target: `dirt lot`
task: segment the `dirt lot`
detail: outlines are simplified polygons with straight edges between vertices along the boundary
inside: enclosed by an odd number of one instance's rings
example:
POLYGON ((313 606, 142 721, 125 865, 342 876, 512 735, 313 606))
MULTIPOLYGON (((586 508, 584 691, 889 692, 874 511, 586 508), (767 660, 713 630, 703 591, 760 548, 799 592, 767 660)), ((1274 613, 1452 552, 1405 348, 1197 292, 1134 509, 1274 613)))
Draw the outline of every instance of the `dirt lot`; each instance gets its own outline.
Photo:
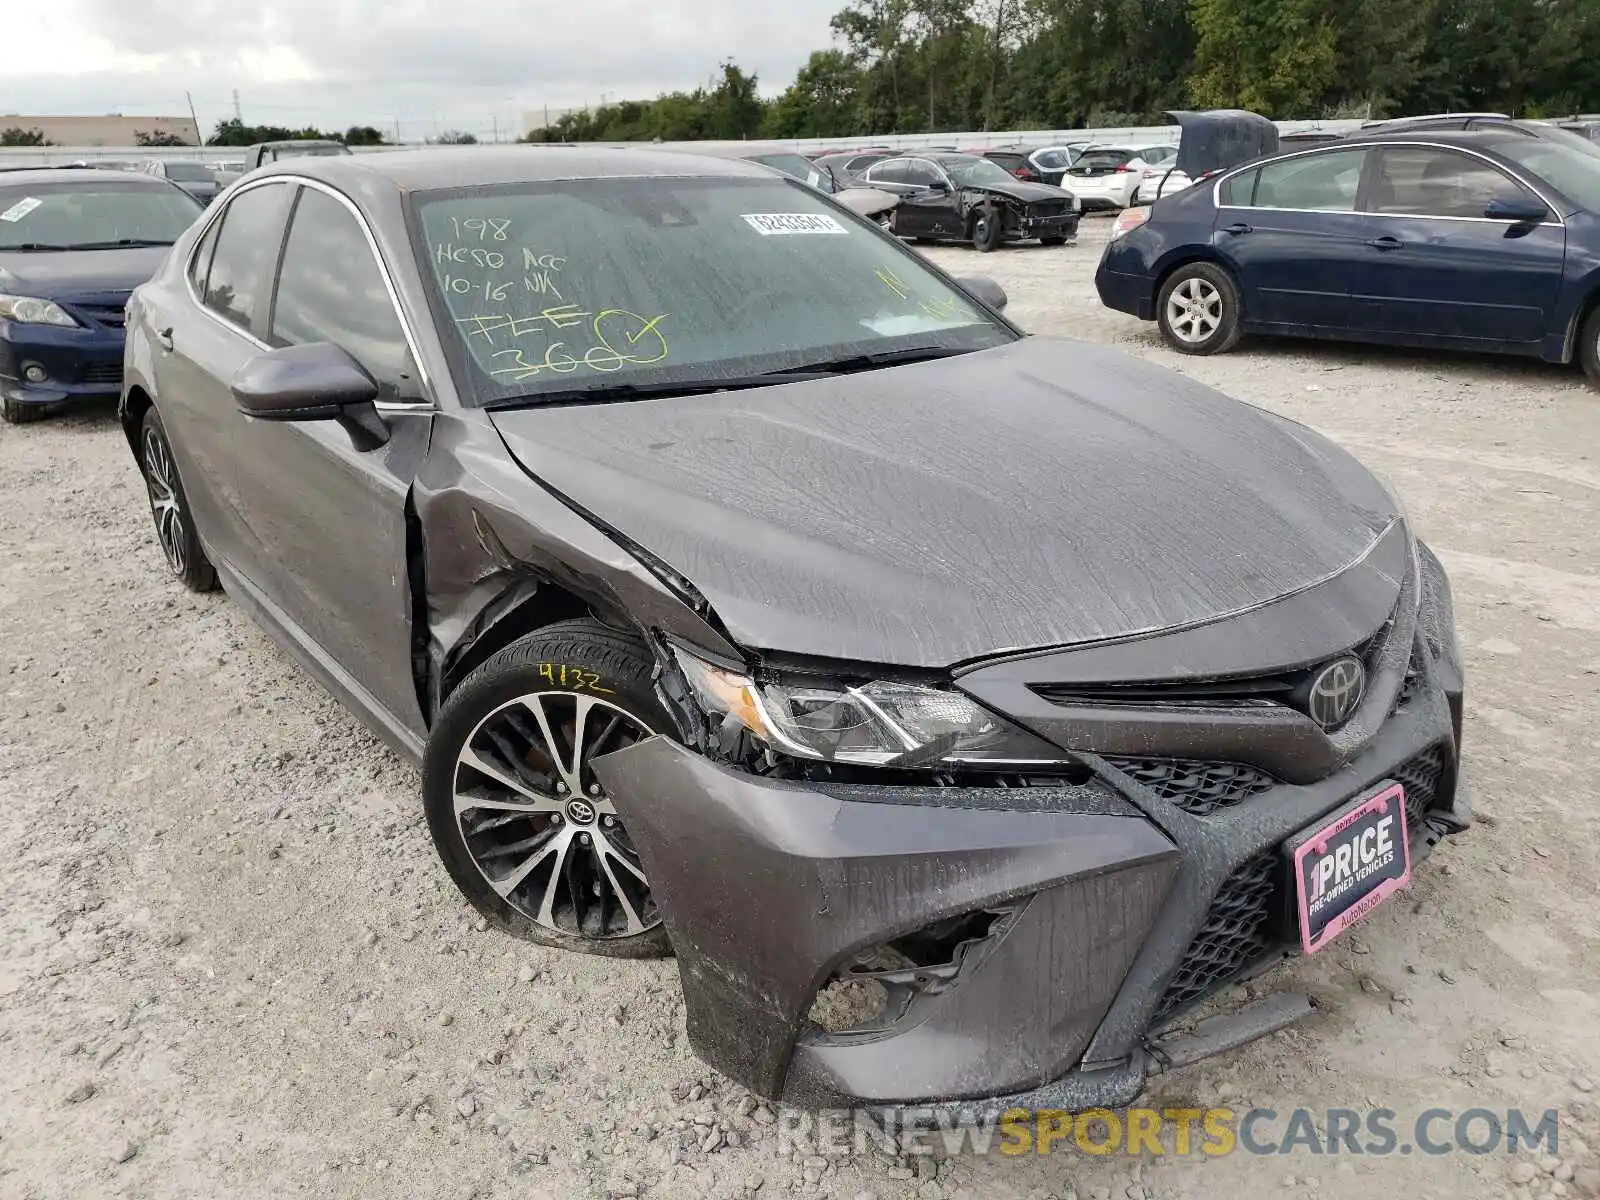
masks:
POLYGON ((1032 331, 1114 343, 1330 433, 1389 476, 1452 573, 1470 673, 1465 756, 1481 824, 1437 853, 1408 893, 1332 952, 1278 970, 1329 1005, 1299 1029, 1160 1080, 1155 1096, 1166 1104, 1391 1107, 1405 1120, 1428 1108, 1562 1108, 1561 1166, 1493 1155, 1334 1157, 956 1157, 939 1161, 779 1154, 773 1113, 700 1067, 686 1049, 675 967, 561 956, 482 931, 446 881, 419 818, 416 777, 303 675, 223 597, 192 598, 167 579, 127 448, 109 412, 0 429, 0 779, 0 1196, 282 1197, 743 1196, 1132 1198, 1330 1193, 1357 1198, 1575 1195, 1595 1188, 1600 1160, 1600 937, 1595 908, 1600 802, 1594 735, 1600 712, 1600 401, 1575 372, 1534 364, 1296 344, 1251 344, 1216 360, 1184 360, 1160 347, 1151 328, 1099 308, 1091 277, 1108 222, 1090 222, 1076 248, 933 252, 957 273, 991 273, 1010 290, 1013 316, 1032 331))

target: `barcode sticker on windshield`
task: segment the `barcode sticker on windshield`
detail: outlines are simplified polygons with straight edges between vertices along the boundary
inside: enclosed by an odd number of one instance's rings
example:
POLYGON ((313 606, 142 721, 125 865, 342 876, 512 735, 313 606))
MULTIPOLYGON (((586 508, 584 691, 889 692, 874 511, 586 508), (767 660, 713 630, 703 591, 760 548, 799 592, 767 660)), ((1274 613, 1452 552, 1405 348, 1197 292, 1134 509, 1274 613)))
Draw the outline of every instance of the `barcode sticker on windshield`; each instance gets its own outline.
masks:
POLYGON ((13 223, 18 222, 29 213, 41 205, 42 200, 32 197, 26 197, 0 213, 0 220, 13 223))
POLYGON ((847 234, 847 229, 830 215, 815 213, 762 213, 758 214, 742 214, 744 220, 763 236, 803 234, 847 234))

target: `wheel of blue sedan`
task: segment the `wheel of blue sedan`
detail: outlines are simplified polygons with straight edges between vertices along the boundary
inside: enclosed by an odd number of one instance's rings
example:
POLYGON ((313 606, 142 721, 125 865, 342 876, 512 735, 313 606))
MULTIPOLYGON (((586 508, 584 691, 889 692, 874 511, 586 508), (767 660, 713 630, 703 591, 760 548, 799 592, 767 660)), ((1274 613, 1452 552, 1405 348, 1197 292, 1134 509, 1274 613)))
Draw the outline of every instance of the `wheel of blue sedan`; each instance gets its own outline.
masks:
POLYGON ((1211 263, 1199 262, 1180 267, 1169 276, 1161 288, 1157 299, 1157 320, 1164 338, 1174 349, 1187 354, 1205 355, 1226 351, 1239 339, 1240 306, 1237 287, 1227 271, 1211 263))
POLYGON ((1596 306, 1586 319, 1581 335, 1580 362, 1592 385, 1600 388, 1600 306, 1596 306))
POLYGON ((593 771, 592 762, 671 727, 652 690, 653 658, 637 639, 591 620, 562 623, 525 638, 492 656, 451 695, 430 737, 424 764, 424 802, 433 839, 451 876, 468 900, 501 929, 542 944, 618 957, 655 957, 670 950, 642 860, 613 799, 593 771))

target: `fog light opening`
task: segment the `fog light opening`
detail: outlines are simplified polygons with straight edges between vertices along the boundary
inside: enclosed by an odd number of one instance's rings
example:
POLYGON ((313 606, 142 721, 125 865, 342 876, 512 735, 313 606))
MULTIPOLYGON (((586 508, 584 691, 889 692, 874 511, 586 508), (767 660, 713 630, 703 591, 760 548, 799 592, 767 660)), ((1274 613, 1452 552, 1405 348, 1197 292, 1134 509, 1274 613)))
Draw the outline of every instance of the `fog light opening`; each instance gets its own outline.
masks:
POLYGON ((1013 904, 981 909, 947 918, 885 943, 866 948, 832 976, 816 995, 807 1019, 826 1036, 837 1037, 881 1032, 897 1023, 919 999, 936 996, 957 982, 968 963, 999 940, 1026 902, 1021 900, 1013 904))
POLYGON ((48 380, 49 374, 43 366, 35 362, 26 362, 22 369, 23 376, 29 383, 39 384, 48 380))

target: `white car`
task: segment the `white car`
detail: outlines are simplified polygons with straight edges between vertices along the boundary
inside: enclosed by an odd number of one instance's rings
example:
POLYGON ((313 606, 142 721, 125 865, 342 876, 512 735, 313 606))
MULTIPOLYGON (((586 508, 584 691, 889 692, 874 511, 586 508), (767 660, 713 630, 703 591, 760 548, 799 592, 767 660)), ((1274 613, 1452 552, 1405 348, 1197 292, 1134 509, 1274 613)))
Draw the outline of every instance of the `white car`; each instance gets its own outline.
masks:
POLYGON ((1133 204, 1147 178, 1151 181, 1151 196, 1160 175, 1165 174, 1177 152, 1175 146, 1164 145, 1141 147, 1117 146, 1090 146, 1067 171, 1062 184, 1078 197, 1085 211, 1096 209, 1123 209, 1133 204))

